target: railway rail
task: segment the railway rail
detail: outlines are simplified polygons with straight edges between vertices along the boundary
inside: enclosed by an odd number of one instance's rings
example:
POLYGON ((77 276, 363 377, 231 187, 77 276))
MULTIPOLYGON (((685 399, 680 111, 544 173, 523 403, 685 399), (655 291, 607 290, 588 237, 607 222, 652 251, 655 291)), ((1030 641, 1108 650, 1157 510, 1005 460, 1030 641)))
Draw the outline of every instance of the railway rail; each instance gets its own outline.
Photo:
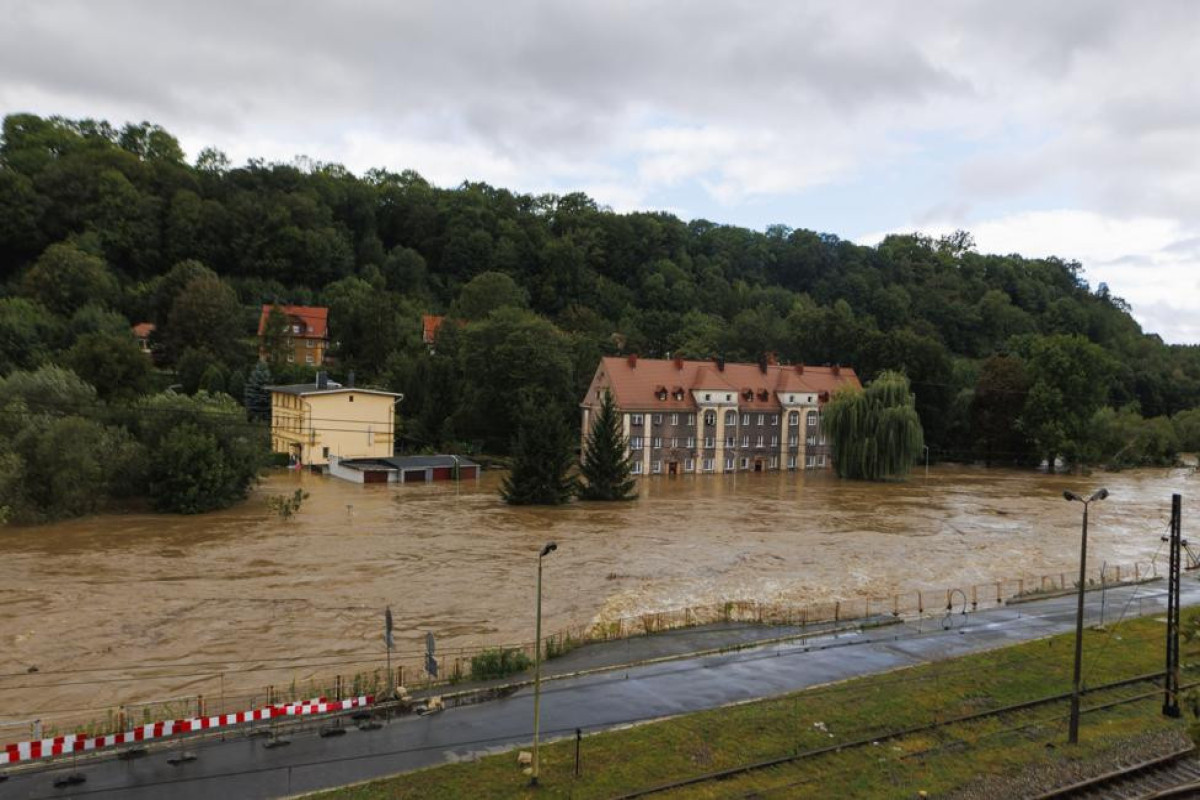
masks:
POLYGON ((1200 751, 1193 746, 1151 760, 1125 765, 1116 770, 1062 787, 1037 796, 1034 800, 1150 800, 1160 798, 1200 797, 1200 751))
MULTIPOLYGON (((822 756, 919 734, 945 730, 950 727, 984 720, 1017 715, 1027 711, 1069 701, 1072 693, 1066 692, 1002 707, 867 736, 853 740, 733 767, 647 787, 616 796, 611 800, 632 800, 686 788, 709 784, 748 774, 799 763, 822 756)), ((1165 674, 1159 671, 1090 687, 1083 692, 1086 696, 1108 695, 1104 701, 1081 709, 1084 714, 1094 713, 1118 706, 1163 696, 1161 688, 1146 692, 1144 684, 1160 684, 1165 674)), ((1045 717, 1007 729, 1014 731, 1046 723, 1045 717)), ((755 798, 764 796, 771 791, 760 789, 745 796, 755 798)), ((1180 690, 1200 685, 1198 682, 1181 686, 1180 690)), ((1078 797, 1106 797, 1114 795, 1082 795, 1078 797)), ((1180 797, 1189 795, 1161 795, 1165 797, 1180 797)), ((1183 755, 1174 754, 1173 759, 1183 755)))

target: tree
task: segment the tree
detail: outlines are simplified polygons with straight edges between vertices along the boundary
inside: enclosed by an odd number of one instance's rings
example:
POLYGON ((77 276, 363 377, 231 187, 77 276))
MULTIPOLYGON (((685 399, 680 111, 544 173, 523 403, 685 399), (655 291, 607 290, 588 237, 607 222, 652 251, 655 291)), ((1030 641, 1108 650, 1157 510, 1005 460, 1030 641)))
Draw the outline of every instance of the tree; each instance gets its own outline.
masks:
POLYGON ((199 381, 199 390, 211 394, 226 393, 226 375, 220 364, 213 363, 206 368, 199 381))
POLYGON ((185 514, 198 513, 227 507, 245 498, 267 456, 266 433, 244 421, 242 409, 231 397, 201 392, 194 396, 168 393, 146 398, 137 408, 136 423, 139 437, 150 454, 149 500, 157 510, 185 514))
POLYGON ((976 384, 971 409, 973 431, 985 461, 990 464, 995 461, 1017 463, 1027 460, 1032 454, 1030 443, 1018 422, 1029 392, 1030 381, 1023 362, 1018 356, 996 355, 984 362, 976 384))
POLYGON ((902 373, 884 372, 864 390, 856 387, 846 387, 837 391, 824 410, 823 424, 832 444, 834 466, 839 477, 866 480, 881 480, 904 477, 920 455, 924 443, 920 420, 915 409, 915 399, 910 391, 908 379, 902 373))
POLYGON ((16 370, 26 370, 38 367, 48 358, 54 342, 60 337, 61 321, 43 307, 24 298, 0 298, 0 375, 6 375, 16 370))
POLYGON ((245 334, 242 311, 235 292, 228 284, 216 277, 202 276, 194 279, 187 284, 172 304, 167 327, 163 337, 170 357, 176 360, 188 347, 206 352, 215 360, 240 361, 241 339, 245 334))
POLYGON ((259 360, 246 380, 244 386, 244 404, 248 418, 252 421, 269 421, 271 413, 271 400, 270 393, 266 387, 272 384, 271 371, 265 362, 259 360))
POLYGON ((568 502, 575 493, 577 481, 570 475, 573 459, 572 450, 574 438, 560 416, 549 409, 547 398, 534 395, 522 405, 521 420, 513 450, 513 463, 511 471, 502 482, 501 495, 506 502, 513 505, 559 505, 568 502))
POLYGON ((63 242, 49 246, 22 280, 22 293, 58 314, 67 316, 87 304, 111 305, 116 299, 119 289, 117 282, 102 258, 81 248, 73 242, 63 242))
POLYGON ((129 401, 149 391, 151 370, 148 357, 142 352, 126 329, 123 335, 98 332, 83 334, 66 355, 65 362, 78 375, 93 386, 103 400, 129 401))
POLYGON ((288 357, 293 351, 292 341, 289 335, 290 321, 283 309, 278 303, 273 303, 264 322, 261 340, 261 348, 264 359, 270 368, 277 371, 285 366, 288 362, 288 357))
POLYGON ((635 481, 632 477, 632 464, 627 447, 628 443, 623 433, 621 419, 611 392, 606 391, 587 436, 581 467, 581 474, 584 482, 580 492, 581 499, 610 501, 615 500, 630 500, 636 498, 635 481))
POLYGON ((507 307, 525 308, 528 303, 527 294, 511 276, 498 272, 484 272, 475 276, 464 286, 451 310, 451 315, 464 320, 481 320, 497 309, 507 307))

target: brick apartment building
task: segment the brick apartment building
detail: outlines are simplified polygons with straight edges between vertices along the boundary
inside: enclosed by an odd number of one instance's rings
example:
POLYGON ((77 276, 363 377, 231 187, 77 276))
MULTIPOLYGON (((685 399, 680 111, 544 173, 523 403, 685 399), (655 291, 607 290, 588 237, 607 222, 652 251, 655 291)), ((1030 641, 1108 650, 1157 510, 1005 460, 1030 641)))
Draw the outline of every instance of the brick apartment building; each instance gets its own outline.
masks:
POLYGON ((860 386, 854 371, 847 367, 815 367, 803 365, 778 365, 772 358, 759 364, 726 363, 722 360, 711 361, 643 359, 633 356, 603 358, 581 405, 583 437, 587 434, 606 388, 612 392, 619 408, 637 474, 717 473, 747 471, 814 469, 830 467, 829 448, 820 426, 820 409, 836 389, 844 385, 860 386))

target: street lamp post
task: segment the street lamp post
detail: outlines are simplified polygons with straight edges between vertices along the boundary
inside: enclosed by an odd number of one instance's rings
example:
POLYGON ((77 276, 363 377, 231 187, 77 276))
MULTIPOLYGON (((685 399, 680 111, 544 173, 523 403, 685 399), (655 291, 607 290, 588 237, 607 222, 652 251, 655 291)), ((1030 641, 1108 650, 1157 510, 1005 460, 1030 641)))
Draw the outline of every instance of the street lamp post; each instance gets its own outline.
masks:
POLYGON ((1062 494, 1067 501, 1078 501, 1084 504, 1082 527, 1080 567, 1080 576, 1078 586, 1078 596, 1072 694, 1071 701, 1068 743, 1077 745, 1080 710, 1080 695, 1083 627, 1086 581, 1086 568, 1088 513, 1090 502, 1105 499, 1109 494, 1106 488, 1101 488, 1086 499, 1068 490, 1062 494))
POLYGON ((530 786, 534 787, 538 786, 539 772, 539 738, 540 716, 540 674, 541 646, 542 566, 543 558, 557 549, 556 543, 550 541, 540 550, 538 557, 535 638, 534 693, 533 752, 532 757, 530 786))

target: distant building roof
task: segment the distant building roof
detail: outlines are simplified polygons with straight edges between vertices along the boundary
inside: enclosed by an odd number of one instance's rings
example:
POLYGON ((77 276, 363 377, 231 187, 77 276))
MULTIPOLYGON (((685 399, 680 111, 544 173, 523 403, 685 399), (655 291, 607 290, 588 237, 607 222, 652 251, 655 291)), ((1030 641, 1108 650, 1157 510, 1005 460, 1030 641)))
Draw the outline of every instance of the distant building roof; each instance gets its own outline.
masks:
POLYGON ((479 466, 476 463, 465 457, 453 455, 428 455, 426 456, 405 456, 382 458, 369 458, 345 459, 338 461, 340 465, 356 469, 414 469, 458 466, 463 467, 479 466))
POLYGON ((446 318, 440 315, 435 315, 427 314, 422 316, 422 337, 425 344, 433 344, 436 338, 437 332, 446 318))
POLYGON ((733 395, 730 401, 747 410, 777 410, 781 407, 780 395, 790 393, 829 394, 844 385, 860 386, 858 377, 850 367, 736 363, 680 359, 668 360, 624 356, 603 358, 584 403, 589 405, 595 401, 595 393, 606 387, 611 389, 618 406, 625 410, 674 411, 697 409, 692 392, 709 390, 733 395))
MULTIPOLYGON (((279 305, 283 312, 288 316, 290 326, 300 325, 300 331, 290 331, 291 335, 303 338, 327 338, 328 332, 327 318, 328 314, 328 309, 324 307, 312 307, 292 305, 279 305)), ((263 337, 267 320, 274 304, 263 304, 258 330, 258 335, 263 337)))
POLYGON ((135 336, 140 339, 148 338, 156 329, 156 324, 149 322, 143 322, 132 326, 132 330, 135 336))
POLYGON ((371 394, 402 398, 404 394, 358 387, 329 384, 323 387, 315 383, 305 383, 301 384, 277 385, 265 387, 272 392, 302 396, 306 395, 329 394, 349 392, 363 394, 371 394))

